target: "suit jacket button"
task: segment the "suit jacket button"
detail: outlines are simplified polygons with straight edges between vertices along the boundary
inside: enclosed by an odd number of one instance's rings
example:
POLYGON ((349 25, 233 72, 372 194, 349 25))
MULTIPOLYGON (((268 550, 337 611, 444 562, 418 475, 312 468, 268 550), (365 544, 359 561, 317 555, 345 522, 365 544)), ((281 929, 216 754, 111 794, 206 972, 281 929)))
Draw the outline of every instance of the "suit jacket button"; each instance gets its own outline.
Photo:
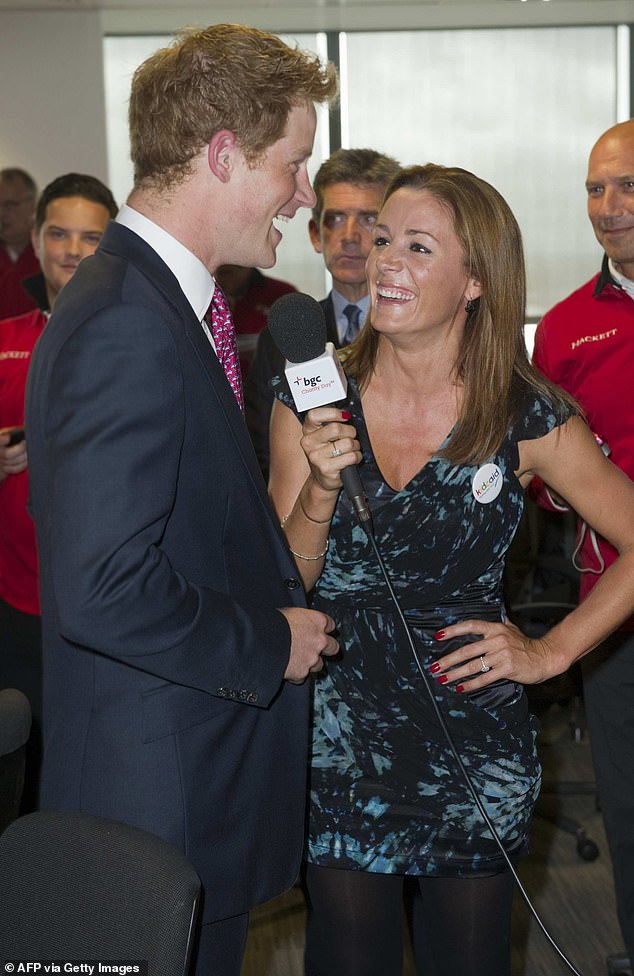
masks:
POLYGON ((228 697, 228 692, 226 688, 222 687, 221 687, 217 689, 216 694, 219 697, 224 698, 228 697))
POLYGON ((299 581, 295 578, 289 578, 285 580, 285 584, 289 590, 293 590, 298 589, 300 585, 299 581))
POLYGON ((255 704, 258 700, 258 696, 257 694, 252 692, 247 695, 246 701, 251 704, 255 704))

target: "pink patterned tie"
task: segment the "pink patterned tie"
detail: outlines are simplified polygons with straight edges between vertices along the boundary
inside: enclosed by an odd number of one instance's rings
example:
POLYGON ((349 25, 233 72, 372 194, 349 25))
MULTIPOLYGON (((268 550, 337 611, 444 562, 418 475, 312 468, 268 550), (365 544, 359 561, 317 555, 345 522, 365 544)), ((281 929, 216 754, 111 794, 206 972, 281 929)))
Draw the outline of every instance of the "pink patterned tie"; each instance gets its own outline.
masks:
POLYGON ((221 364, 241 410, 244 409, 243 401, 242 380, 237 349, 236 337, 231 312, 222 291, 216 283, 210 309, 205 318, 211 321, 211 331, 218 358, 221 364))

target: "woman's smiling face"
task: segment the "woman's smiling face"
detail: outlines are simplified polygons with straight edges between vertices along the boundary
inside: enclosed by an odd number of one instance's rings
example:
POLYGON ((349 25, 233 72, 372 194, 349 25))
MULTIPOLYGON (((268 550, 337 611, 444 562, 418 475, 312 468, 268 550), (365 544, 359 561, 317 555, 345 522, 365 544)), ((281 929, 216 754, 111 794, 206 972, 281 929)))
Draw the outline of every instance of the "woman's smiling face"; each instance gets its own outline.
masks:
POLYGON ((466 317, 464 307, 467 300, 479 297, 481 290, 479 284, 465 269, 463 248, 454 230, 453 215, 450 208, 426 190, 404 187, 395 191, 386 201, 378 217, 374 233, 374 242, 366 267, 372 303, 371 322, 376 330, 387 335, 427 334, 438 335, 457 326, 462 330, 466 317))

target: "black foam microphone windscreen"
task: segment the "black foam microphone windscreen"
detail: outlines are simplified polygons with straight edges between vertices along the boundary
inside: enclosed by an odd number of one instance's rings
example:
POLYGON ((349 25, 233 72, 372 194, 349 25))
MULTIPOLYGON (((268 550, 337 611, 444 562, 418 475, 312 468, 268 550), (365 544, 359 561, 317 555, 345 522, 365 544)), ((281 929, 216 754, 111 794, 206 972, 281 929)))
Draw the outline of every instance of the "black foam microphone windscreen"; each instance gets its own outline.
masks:
POLYGON ((301 293, 288 293, 277 299, 271 307, 268 320, 268 327, 275 344, 286 360, 292 363, 302 363, 319 357, 324 353, 327 332, 324 312, 319 303, 309 295, 301 293))
MULTIPOLYGON (((268 328, 279 351, 288 362, 296 365, 298 374, 292 382, 300 387, 300 391, 292 393, 297 409, 303 411, 315 406, 336 405, 342 407, 341 397, 346 394, 346 381, 333 345, 326 342, 327 332, 324 312, 319 303, 311 297, 302 293, 289 293, 276 300, 269 313, 268 328), (319 375, 305 378, 302 386, 302 369, 318 360, 319 375), (332 395, 336 385, 340 391, 339 395, 332 395), (306 389, 311 397, 310 401, 305 397, 306 389)), ((370 528, 370 512, 357 466, 352 464, 340 470, 344 489, 360 522, 370 528)))

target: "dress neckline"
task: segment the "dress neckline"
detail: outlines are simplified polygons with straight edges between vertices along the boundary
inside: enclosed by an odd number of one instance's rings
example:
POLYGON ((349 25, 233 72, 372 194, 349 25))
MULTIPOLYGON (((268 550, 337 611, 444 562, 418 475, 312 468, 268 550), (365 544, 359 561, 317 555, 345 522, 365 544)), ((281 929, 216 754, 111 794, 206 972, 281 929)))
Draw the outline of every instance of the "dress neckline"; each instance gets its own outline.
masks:
MULTIPOLYGON (((363 481, 363 472, 369 464, 375 471, 375 480, 380 482, 389 493, 391 497, 396 497, 403 493, 407 493, 431 467, 435 467, 439 461, 438 452, 447 445, 455 427, 450 430, 434 453, 412 476, 401 488, 396 488, 390 484, 383 474, 375 456, 365 418, 362 401, 357 382, 355 377, 348 377, 348 382, 353 395, 349 397, 350 404, 353 408, 355 419, 360 420, 360 429, 357 425, 357 434, 360 439, 364 462, 361 468, 361 476, 363 481)), ((369 486, 365 485, 367 491, 369 486)))

